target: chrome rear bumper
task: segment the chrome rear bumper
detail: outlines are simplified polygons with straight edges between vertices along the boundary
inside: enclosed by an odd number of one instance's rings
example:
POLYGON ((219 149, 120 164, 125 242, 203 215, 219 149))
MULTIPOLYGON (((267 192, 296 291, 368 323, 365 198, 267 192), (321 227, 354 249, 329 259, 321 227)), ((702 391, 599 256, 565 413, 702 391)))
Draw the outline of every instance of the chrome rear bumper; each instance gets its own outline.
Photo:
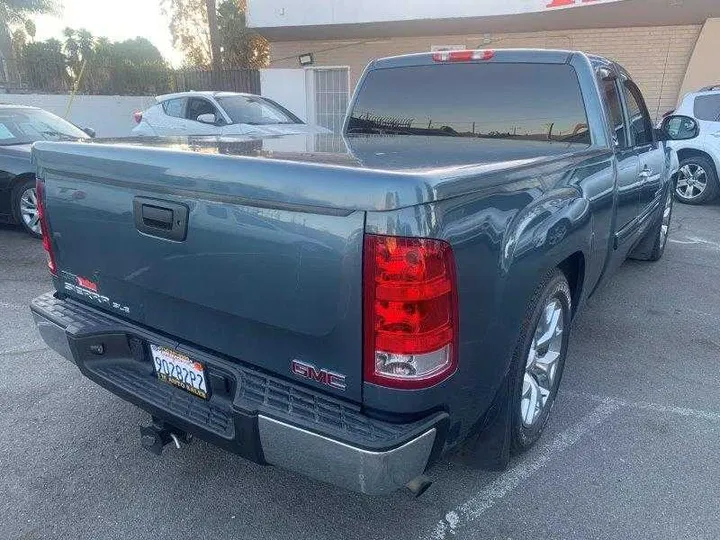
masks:
MULTIPOLYGON (((448 419, 446 413, 438 413, 422 421, 404 425, 391 424, 364 417, 355 409, 339 410, 343 424, 353 423, 353 431, 339 432, 335 424, 324 424, 320 421, 308 422, 307 417, 293 416, 292 410, 301 407, 298 400, 287 410, 274 408, 265 401, 247 402, 248 390, 240 397, 239 386, 251 384, 252 379, 239 366, 198 352, 197 356, 211 371, 216 364, 227 373, 236 372, 235 395, 224 397, 213 395, 207 400, 201 400, 157 380, 148 364, 114 353, 112 358, 101 358, 83 353, 89 342, 95 340, 108 344, 124 333, 129 338, 161 342, 162 338, 149 335, 147 331, 76 303, 67 303, 50 295, 44 295, 33 302, 32 310, 36 325, 43 339, 53 350, 78 366, 84 375, 114 393, 170 424, 258 463, 275 465, 323 482, 370 495, 387 494, 402 488, 425 471, 437 445, 442 443, 438 436, 440 426, 448 419), (373 438, 361 438, 360 432, 373 433, 373 438)), ((324 413, 339 405, 315 393, 317 410, 324 413)), ((294 388, 287 393, 307 400, 311 397, 307 390, 294 388)), ((281 382, 274 378, 272 384, 276 391, 281 382)))

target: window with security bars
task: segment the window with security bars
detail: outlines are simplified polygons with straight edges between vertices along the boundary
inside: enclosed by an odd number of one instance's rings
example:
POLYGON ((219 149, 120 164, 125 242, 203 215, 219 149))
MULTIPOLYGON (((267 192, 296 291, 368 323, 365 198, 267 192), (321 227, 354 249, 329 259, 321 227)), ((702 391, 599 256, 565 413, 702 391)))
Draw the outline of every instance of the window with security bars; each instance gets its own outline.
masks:
POLYGON ((341 132, 348 104, 349 95, 348 68, 333 68, 331 69, 314 69, 315 110, 316 123, 336 133, 341 132))

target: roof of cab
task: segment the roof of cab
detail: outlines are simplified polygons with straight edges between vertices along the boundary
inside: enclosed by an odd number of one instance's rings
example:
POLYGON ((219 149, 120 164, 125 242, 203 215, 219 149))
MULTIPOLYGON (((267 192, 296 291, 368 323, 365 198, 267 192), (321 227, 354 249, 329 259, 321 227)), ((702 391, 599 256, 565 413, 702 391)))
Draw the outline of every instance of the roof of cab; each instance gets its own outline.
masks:
MULTIPOLYGON (((546 49, 477 49, 481 51, 485 50, 494 52, 490 62, 519 63, 537 63, 560 64, 568 63, 575 51, 546 49)), ((437 63, 434 59, 434 52, 423 52, 376 59, 370 66, 376 69, 423 65, 431 65, 437 63)), ((489 60, 474 60, 473 62, 481 63, 489 60)), ((578 51, 577 54, 585 54, 578 51)))

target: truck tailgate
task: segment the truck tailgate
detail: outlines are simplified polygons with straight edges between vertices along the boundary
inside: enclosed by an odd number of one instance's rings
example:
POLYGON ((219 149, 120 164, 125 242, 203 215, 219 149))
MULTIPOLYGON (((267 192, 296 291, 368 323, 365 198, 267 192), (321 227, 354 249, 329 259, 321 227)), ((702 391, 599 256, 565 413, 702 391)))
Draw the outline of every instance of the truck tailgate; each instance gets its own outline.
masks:
MULTIPOLYGON (((269 202, 272 197, 243 181, 243 164, 235 158, 212 156, 235 168, 236 180, 231 184, 194 171, 192 183, 176 169, 179 153, 134 148, 114 149, 123 156, 114 163, 107 161, 113 147, 106 147, 101 158, 90 150, 64 153, 56 146, 36 147, 34 157, 45 186, 45 203, 58 266, 57 288, 69 296, 160 331, 182 342, 189 342, 286 377, 299 377, 290 370, 293 359, 345 377, 345 388, 309 377, 303 381, 350 400, 360 401, 362 384, 362 304, 361 291, 362 247, 365 212, 361 210, 306 207, 269 202)), ((192 166, 203 167, 209 156, 191 155, 199 160, 192 166)))

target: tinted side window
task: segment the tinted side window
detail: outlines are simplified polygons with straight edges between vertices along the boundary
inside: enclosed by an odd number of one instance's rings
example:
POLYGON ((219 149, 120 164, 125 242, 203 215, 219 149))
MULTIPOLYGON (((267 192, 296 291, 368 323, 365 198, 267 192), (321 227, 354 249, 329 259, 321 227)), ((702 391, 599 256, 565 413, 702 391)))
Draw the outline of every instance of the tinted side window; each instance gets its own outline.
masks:
POLYGON ((694 116, 699 120, 720 122, 720 94, 714 95, 696 96, 694 107, 694 116))
POLYGON ((204 99, 198 98, 191 98, 188 103, 186 115, 186 119, 197 121, 198 116, 205 114, 213 114, 217 115, 216 109, 212 103, 204 99))
POLYGON ((628 148, 627 136, 619 90, 615 81, 611 80, 609 81, 600 81, 603 99, 609 116, 608 120, 611 133, 618 148, 628 148))
POLYGON ((364 81, 349 120, 347 130, 349 134, 411 135, 573 143, 589 145, 591 141, 585 109, 578 78, 573 68, 568 65, 492 63, 449 63, 380 69, 369 72, 364 81))
POLYGON ((184 118, 184 110, 185 98, 178 98, 165 101, 161 104, 166 115, 179 118, 184 118))
POLYGON ((628 114, 630 122, 630 131, 633 141, 633 146, 642 146, 654 143, 653 130, 653 126, 647 108, 640 92, 636 85, 630 81, 625 81, 624 83, 626 90, 628 109, 628 114))

